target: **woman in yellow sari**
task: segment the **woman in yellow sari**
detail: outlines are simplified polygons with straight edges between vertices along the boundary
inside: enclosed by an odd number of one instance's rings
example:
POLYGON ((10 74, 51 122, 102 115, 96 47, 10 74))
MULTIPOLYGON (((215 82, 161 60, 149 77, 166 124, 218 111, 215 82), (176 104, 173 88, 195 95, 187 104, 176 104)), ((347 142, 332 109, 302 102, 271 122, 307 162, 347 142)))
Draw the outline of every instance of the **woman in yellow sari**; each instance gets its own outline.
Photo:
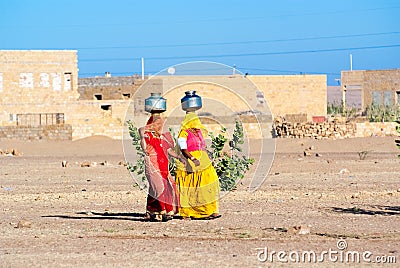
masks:
POLYGON ((187 159, 186 165, 179 162, 177 163, 176 182, 180 197, 180 204, 179 213, 183 218, 202 219, 214 219, 220 217, 218 209, 219 189, 219 182, 217 174, 207 153, 204 137, 207 135, 207 131, 196 114, 192 112, 188 112, 182 123, 178 138, 178 144, 182 153, 187 159))

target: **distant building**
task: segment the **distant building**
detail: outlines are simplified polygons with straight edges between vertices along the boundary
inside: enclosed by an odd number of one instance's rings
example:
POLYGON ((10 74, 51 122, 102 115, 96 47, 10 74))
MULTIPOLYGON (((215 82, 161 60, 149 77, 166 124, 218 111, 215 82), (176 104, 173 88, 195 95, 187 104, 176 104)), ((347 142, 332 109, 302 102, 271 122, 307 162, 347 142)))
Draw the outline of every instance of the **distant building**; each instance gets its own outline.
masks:
POLYGON ((80 95, 78 91, 78 62, 77 51, 73 50, 0 50, 0 126, 4 126, 0 131, 0 139, 8 138, 27 137, 28 133, 32 133, 33 139, 45 139, 52 138, 57 139, 57 133, 64 128, 69 131, 69 135, 63 135, 63 138, 77 139, 95 135, 103 135, 118 139, 122 137, 123 119, 130 101, 124 100, 122 94, 118 100, 99 100, 91 98, 90 100, 80 100, 80 95))
POLYGON ((13 103, 38 104, 42 104, 47 102, 60 103, 64 103, 67 101, 77 100, 79 96, 78 91, 78 66, 77 51, 71 50, 0 50, 0 105, 5 105, 13 103))
POLYGON ((364 70, 342 71, 341 74, 341 81, 342 97, 347 107, 353 107, 360 108, 363 110, 372 105, 385 105, 389 106, 394 105, 400 105, 400 69, 394 69, 390 70, 364 70))
POLYGON ((143 81, 136 78, 132 76, 123 76, 111 77, 111 73, 107 72, 104 77, 78 78, 78 90, 80 95, 79 100, 126 100, 130 99, 134 95, 138 88, 142 85, 143 81))
POLYGON ((336 105, 341 105, 342 103, 342 96, 341 87, 339 86, 327 86, 327 104, 336 105))
POLYGON ((77 51, 71 50, 64 50, 60 51, 50 50, 0 50, 0 125, 37 126, 59 125, 65 123, 65 111, 66 103, 77 100, 79 96, 77 91, 78 83, 77 51))
MULTIPOLYGON (((68 135, 63 136, 74 140, 97 135, 102 135, 121 140, 125 121, 136 115, 149 116, 144 111, 144 100, 153 92, 163 93, 168 99, 166 115, 181 117, 183 112, 180 108, 180 100, 186 90, 196 89, 206 102, 211 101, 202 112, 210 116, 218 114, 228 118, 257 114, 270 108, 268 116, 295 116, 300 115, 309 121, 315 116, 326 117, 327 97, 326 75, 265 75, 189 76, 160 76, 142 81, 137 77, 115 77, 107 72, 104 77, 78 78, 78 59, 76 50, 0 50, 0 139, 34 136, 34 139, 57 138, 57 134, 63 126, 68 126, 62 131, 69 131, 68 135), (222 102, 228 109, 221 109, 222 102), (36 134, 31 134, 33 128, 36 134)), ((258 128, 249 121, 248 132, 258 128)), ((270 132, 270 126, 262 131, 270 132)))

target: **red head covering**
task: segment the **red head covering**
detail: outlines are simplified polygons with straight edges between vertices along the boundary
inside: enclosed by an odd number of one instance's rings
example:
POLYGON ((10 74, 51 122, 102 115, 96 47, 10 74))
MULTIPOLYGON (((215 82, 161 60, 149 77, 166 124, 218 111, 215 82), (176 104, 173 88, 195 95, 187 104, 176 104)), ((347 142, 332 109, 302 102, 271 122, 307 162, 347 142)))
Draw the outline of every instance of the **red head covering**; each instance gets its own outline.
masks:
POLYGON ((152 114, 148 120, 146 124, 145 129, 147 131, 154 131, 160 134, 162 133, 162 130, 164 122, 163 118, 158 114, 152 114), (160 120, 161 120, 161 122, 157 122, 160 120))

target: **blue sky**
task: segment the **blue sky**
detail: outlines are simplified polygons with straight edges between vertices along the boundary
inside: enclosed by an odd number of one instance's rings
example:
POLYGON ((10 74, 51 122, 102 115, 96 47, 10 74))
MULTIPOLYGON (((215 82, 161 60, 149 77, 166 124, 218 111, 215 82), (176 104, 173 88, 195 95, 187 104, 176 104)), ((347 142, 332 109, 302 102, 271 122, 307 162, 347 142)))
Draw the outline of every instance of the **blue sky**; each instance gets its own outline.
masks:
POLYGON ((0 49, 78 49, 79 76, 84 77, 103 75, 108 70, 113 76, 141 74, 141 57, 145 59, 145 74, 154 74, 172 65, 193 61, 211 61, 237 67, 240 72, 252 74, 328 74, 328 85, 338 84, 335 79, 340 78, 340 70, 350 70, 350 53, 353 58, 353 70, 367 70, 400 68, 400 2, 396 0, 315 0, 215 1, 180 1, 176 0, 162 1, 131 1, 123 0, 105 1, 79 0, 61 1, 39 0, 35 1, 11 0, 0 0, 0 49))

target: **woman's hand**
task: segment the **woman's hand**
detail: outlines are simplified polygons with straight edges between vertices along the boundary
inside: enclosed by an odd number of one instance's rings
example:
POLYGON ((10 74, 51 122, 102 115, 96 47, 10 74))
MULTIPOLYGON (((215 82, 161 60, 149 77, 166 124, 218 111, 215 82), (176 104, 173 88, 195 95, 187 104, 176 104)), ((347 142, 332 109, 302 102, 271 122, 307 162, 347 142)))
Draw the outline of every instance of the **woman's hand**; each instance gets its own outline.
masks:
POLYGON ((184 164, 188 163, 187 162, 187 160, 183 155, 180 155, 176 158, 178 158, 178 160, 184 164))
POLYGON ((195 166, 199 166, 200 165, 200 161, 190 154, 188 150, 186 149, 181 149, 182 155, 186 157, 189 161, 189 159, 193 162, 195 166))
POLYGON ((200 165, 200 161, 197 159, 195 158, 190 160, 194 161, 193 162, 195 166, 199 166, 200 165))

